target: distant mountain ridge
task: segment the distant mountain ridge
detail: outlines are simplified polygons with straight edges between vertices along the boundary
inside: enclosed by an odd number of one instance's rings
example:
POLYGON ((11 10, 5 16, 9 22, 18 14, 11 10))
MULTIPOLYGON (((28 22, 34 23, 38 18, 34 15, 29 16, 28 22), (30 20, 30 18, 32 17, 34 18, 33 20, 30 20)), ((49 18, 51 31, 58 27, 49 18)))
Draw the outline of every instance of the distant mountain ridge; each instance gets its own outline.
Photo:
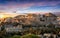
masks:
POLYGON ((60 16, 60 12, 54 12, 53 14, 57 15, 55 16, 60 16))

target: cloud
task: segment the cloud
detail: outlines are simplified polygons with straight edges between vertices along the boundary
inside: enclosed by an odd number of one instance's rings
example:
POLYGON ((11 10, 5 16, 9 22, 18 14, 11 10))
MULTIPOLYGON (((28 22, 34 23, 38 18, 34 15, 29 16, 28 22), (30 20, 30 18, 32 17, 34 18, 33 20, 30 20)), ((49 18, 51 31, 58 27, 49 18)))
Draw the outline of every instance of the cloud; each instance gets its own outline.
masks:
MULTIPOLYGON (((17 2, 10 2, 4 5, 4 4, 0 4, 0 10, 2 10, 7 12, 14 12, 14 11, 17 11, 17 12, 34 12, 33 10, 30 10, 30 9, 34 9, 36 13, 36 11, 39 11, 39 10, 37 10, 37 9, 41 9, 40 7, 45 8, 47 7, 47 9, 50 9, 50 7, 53 7, 53 8, 51 8, 52 10, 55 7, 60 5, 60 1, 42 1, 40 2, 40 1, 35 0, 36 2, 30 2, 28 1, 28 2, 19 3, 19 2, 17 3, 17 2), (36 9, 36 8, 38 8, 36 9)), ((46 10, 47 11, 47 10, 46 10)))

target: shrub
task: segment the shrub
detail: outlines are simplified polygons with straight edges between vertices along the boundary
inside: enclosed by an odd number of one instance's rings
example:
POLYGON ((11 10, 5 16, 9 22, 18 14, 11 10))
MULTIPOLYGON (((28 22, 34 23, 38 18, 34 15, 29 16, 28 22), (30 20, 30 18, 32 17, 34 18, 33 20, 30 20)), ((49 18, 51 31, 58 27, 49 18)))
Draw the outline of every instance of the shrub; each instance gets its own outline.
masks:
POLYGON ((22 38, 41 38, 36 35, 32 34, 28 34, 21 37, 22 38))
POLYGON ((20 38, 20 36, 16 35, 13 36, 9 38, 20 38))

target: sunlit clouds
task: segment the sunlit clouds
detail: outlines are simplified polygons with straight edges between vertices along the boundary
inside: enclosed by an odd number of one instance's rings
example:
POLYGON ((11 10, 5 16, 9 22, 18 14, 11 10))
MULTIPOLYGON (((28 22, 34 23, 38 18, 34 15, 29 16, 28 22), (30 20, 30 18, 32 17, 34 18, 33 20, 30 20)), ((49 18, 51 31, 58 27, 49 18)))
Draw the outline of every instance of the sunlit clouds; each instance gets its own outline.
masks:
POLYGON ((58 0, 54 1, 54 0, 49 1, 49 0, 44 1, 46 0, 25 0, 27 1, 22 0, 18 0, 14 1, 16 0, 5 1, 1 0, 3 1, 0 1, 0 11, 3 11, 9 13, 34 13, 38 12, 36 13, 45 12, 60 12, 60 1, 58 0))

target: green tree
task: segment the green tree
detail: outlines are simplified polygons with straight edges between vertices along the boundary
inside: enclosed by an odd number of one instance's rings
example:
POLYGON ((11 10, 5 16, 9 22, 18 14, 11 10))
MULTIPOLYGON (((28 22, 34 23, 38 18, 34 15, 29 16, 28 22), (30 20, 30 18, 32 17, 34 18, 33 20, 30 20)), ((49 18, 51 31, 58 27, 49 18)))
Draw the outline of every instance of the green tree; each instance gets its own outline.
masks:
POLYGON ((41 38, 39 36, 32 34, 28 34, 21 37, 22 38, 41 38))
POLYGON ((13 36, 9 38, 22 38, 20 36, 16 35, 13 36))

